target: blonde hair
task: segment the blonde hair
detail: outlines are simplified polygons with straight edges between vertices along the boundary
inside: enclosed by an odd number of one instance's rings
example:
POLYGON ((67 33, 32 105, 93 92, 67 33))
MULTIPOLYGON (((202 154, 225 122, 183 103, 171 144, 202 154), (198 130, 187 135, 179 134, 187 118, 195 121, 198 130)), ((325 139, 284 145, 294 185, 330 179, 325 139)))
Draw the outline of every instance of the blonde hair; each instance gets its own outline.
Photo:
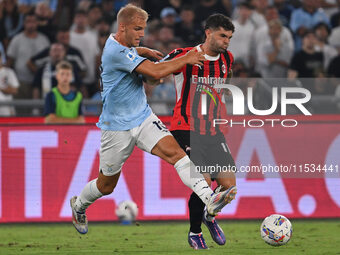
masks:
POLYGON ((268 22, 268 27, 277 26, 282 27, 282 23, 279 19, 275 19, 268 22))
POLYGON ((137 16, 145 20, 149 19, 148 18, 148 13, 144 10, 143 9, 132 4, 127 4, 127 5, 120 9, 120 10, 117 15, 117 18, 118 24, 123 23, 128 23, 130 22, 137 16))
POLYGON ((57 72, 62 69, 65 70, 63 69, 67 70, 71 70, 72 71, 73 69, 72 64, 70 62, 66 61, 60 61, 56 66, 56 70, 57 72))

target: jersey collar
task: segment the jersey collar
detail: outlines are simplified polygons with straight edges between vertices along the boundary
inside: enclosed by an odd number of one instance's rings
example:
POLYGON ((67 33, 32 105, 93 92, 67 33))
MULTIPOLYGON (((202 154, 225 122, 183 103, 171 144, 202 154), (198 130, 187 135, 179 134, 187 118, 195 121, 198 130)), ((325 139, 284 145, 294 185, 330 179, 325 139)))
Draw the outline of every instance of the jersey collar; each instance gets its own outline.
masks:
POLYGON ((118 43, 119 43, 114 37, 115 34, 111 33, 110 35, 110 39, 118 43))
MULTIPOLYGON (((219 54, 216 56, 209 56, 211 55, 204 54, 204 58, 205 56, 206 60, 211 61, 216 61, 220 58, 220 54, 219 54)), ((202 52, 201 45, 202 44, 198 45, 197 44, 196 48, 198 52, 202 52)))
POLYGON ((114 36, 116 35, 112 33, 111 33, 109 37, 109 38, 118 44, 131 50, 135 47, 132 47, 130 48, 121 44, 116 40, 114 36))

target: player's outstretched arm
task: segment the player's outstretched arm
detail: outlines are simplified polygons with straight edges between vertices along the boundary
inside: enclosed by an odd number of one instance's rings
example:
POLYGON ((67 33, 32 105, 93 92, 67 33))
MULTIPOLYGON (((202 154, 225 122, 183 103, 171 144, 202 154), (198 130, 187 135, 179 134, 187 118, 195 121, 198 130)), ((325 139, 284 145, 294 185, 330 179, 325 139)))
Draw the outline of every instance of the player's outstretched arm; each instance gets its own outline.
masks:
POLYGON ((180 69, 184 66, 188 64, 193 65, 203 65, 203 61, 205 61, 204 52, 198 52, 195 50, 191 50, 185 55, 172 60, 156 63, 146 60, 143 62, 135 69, 138 73, 151 77, 156 80, 161 79, 161 78, 173 73, 180 69))
POLYGON ((151 59, 157 60, 161 60, 164 56, 160 51, 152 49, 145 47, 136 47, 136 48, 138 55, 139 55, 146 58, 151 59))

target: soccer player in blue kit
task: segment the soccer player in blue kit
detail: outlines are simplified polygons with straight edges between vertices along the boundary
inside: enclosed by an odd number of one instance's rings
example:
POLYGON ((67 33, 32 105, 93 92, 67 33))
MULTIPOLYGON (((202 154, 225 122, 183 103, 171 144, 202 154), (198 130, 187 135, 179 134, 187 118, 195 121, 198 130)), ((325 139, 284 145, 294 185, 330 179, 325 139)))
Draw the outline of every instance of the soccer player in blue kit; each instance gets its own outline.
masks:
POLYGON ((147 103, 141 75, 152 81, 157 80, 172 73, 185 65, 201 65, 205 59, 202 52, 193 50, 181 57, 168 61, 155 63, 142 56, 153 57, 157 56, 157 52, 146 48, 138 48, 141 39, 144 35, 148 14, 142 9, 129 3, 120 10, 117 16, 118 24, 118 32, 107 39, 103 52, 101 70, 103 110, 97 125, 101 130, 101 139, 99 173, 97 178, 91 181, 84 187, 79 196, 72 197, 70 201, 72 212, 73 225, 79 233, 84 234, 88 232, 88 222, 85 212, 89 205, 104 195, 112 193, 118 181, 123 164, 131 154, 135 145, 143 150, 158 156, 174 166, 183 183, 195 192, 205 204, 209 214, 216 215, 227 204, 233 199, 235 194, 225 191, 214 193, 202 175, 195 172, 195 167, 186 154, 180 147, 174 138, 164 125, 152 111, 147 103))

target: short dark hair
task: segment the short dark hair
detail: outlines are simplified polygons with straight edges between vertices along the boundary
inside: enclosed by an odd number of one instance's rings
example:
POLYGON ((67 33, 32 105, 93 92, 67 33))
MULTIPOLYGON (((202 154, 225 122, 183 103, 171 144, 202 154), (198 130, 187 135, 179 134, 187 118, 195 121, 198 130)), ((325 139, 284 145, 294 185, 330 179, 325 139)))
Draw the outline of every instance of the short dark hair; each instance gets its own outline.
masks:
POLYGON ((314 31, 310 29, 306 29, 305 33, 302 35, 302 38, 304 38, 310 34, 311 34, 315 35, 314 31))
POLYGON ((242 7, 246 8, 250 10, 253 10, 255 8, 248 2, 242 2, 238 4, 238 7, 242 7))
POLYGON ((112 24, 107 16, 102 16, 104 17, 100 17, 97 21, 97 24, 103 23, 102 22, 107 24, 107 25, 111 26, 111 24, 112 24))
POLYGON ((30 10, 25 16, 25 19, 28 17, 34 16, 36 19, 37 17, 35 13, 34 10, 30 10))
POLYGON ((231 20, 226 16, 222 14, 214 14, 212 15, 211 15, 207 18, 205 26, 205 30, 209 29, 213 29, 216 30, 220 28, 221 27, 227 31, 231 31, 234 32, 235 28, 231 20))
POLYGON ((181 7, 181 11, 193 11, 194 12, 193 8, 191 8, 193 7, 187 4, 185 5, 183 5, 182 9, 181 7))
POLYGON ((314 32, 321 27, 325 27, 329 35, 331 32, 331 31, 328 25, 324 22, 320 22, 316 24, 313 28, 313 30, 314 32))
POLYGON ((90 5, 88 9, 88 11, 89 11, 95 8, 99 8, 100 10, 101 6, 99 4, 94 3, 90 4, 90 5))
POLYGON ((86 10, 82 9, 77 9, 75 13, 75 17, 77 15, 82 15, 87 16, 88 12, 86 10))
POLYGON ((66 26, 62 26, 57 28, 57 33, 62 32, 70 32, 70 28, 66 26))

